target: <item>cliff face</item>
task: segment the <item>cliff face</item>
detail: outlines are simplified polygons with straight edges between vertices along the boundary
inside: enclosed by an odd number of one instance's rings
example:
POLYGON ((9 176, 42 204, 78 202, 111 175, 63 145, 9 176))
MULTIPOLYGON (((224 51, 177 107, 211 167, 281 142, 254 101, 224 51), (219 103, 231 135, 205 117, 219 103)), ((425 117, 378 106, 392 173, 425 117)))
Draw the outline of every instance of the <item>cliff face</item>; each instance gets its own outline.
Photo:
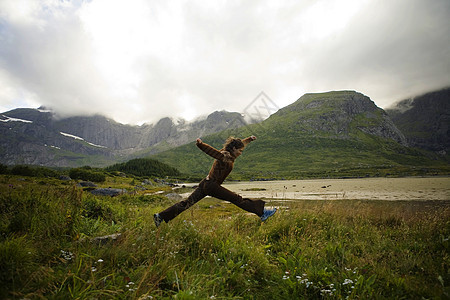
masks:
POLYGON ((442 90, 425 94, 417 97, 400 101, 390 108, 386 110, 387 113, 396 125, 404 134, 408 142, 412 146, 417 147, 436 152, 442 155, 448 155, 450 148, 450 87, 442 90))

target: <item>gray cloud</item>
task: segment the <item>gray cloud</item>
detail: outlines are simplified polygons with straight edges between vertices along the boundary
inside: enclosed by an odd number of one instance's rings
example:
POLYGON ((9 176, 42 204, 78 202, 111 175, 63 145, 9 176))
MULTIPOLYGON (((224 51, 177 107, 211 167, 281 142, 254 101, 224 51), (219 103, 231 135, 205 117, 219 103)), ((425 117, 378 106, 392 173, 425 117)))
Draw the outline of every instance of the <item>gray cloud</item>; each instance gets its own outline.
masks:
POLYGON ((304 93, 346 89, 357 90, 369 96, 381 107, 386 107, 395 101, 434 89, 450 85, 450 1, 398 0, 381 3, 377 1, 294 1, 290 2, 252 1, 213 3, 200 1, 154 2, 135 0, 127 2, 127 6, 120 7, 120 2, 99 0, 67 2, 49 1, 45 7, 28 0, 4 0, 0 5, 0 99, 0 108, 7 109, 24 104, 49 106, 62 115, 101 113, 126 123, 154 122, 163 116, 194 117, 216 110, 242 111, 261 91, 265 91, 280 107, 293 102, 304 93), (30 12, 19 14, 15 2, 28 4, 30 12))

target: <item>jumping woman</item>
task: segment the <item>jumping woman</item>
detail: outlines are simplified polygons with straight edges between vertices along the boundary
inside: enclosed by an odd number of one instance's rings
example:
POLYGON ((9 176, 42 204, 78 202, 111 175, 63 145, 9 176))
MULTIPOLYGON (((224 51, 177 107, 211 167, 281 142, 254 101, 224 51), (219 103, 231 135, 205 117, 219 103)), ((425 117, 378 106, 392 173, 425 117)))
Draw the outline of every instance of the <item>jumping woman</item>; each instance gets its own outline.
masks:
POLYGON ((179 202, 159 213, 154 214, 154 222, 158 228, 163 221, 168 222, 206 196, 211 196, 223 200, 228 201, 245 210, 259 216, 262 221, 266 220, 276 212, 276 208, 270 209, 264 208, 265 202, 261 200, 255 200, 244 198, 237 194, 221 186, 221 185, 232 170, 234 165, 234 161, 241 155, 246 145, 255 140, 256 136, 251 136, 242 140, 238 138, 229 137, 221 150, 218 150, 211 146, 203 142, 199 137, 196 141, 197 147, 207 154, 215 159, 207 177, 201 181, 195 191, 185 200, 179 202))

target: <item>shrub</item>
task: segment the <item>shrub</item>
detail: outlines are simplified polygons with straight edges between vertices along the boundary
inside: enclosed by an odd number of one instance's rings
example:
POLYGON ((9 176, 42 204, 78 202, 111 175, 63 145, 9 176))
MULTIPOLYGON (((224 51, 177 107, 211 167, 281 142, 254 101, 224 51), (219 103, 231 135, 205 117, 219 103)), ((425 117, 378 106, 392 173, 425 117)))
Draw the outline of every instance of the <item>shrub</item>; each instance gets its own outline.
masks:
POLYGON ((101 218, 108 221, 112 221, 116 220, 114 218, 112 209, 108 206, 94 198, 89 198, 84 201, 83 206, 83 211, 82 215, 89 218, 96 219, 101 218))
POLYGON ((106 178, 105 174, 98 172, 97 172, 83 168, 75 168, 70 170, 69 175, 72 179, 78 179, 96 182, 103 182, 107 179, 106 178))
POLYGON ((177 169, 156 160, 144 158, 140 158, 138 159, 134 159, 124 163, 115 164, 106 168, 107 171, 118 171, 139 176, 178 176, 181 174, 177 169))
POLYGON ((26 235, 21 237, 9 237, 2 241, 0 241, 0 282, 11 282, 18 278, 22 277, 26 277, 27 272, 33 264, 33 258, 32 254, 34 251, 31 245, 31 240, 26 235))
POLYGON ((0 164, 0 174, 8 174, 8 167, 6 165, 2 164, 0 164))
POLYGON ((59 177, 60 173, 58 171, 51 169, 43 167, 39 167, 35 169, 35 176, 44 177, 51 177, 55 178, 59 177))
POLYGON ((36 174, 35 170, 28 166, 22 165, 17 165, 13 167, 11 171, 11 174, 15 175, 24 176, 35 176, 36 174))

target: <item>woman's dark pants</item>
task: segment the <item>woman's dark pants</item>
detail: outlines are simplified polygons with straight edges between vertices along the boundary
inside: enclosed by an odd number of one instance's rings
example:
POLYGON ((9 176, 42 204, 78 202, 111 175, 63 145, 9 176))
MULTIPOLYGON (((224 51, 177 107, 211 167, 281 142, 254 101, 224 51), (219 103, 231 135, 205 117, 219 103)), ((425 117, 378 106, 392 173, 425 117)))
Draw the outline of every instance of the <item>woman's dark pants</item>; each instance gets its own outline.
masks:
POLYGON ((190 207, 206 196, 211 196, 223 200, 228 201, 245 210, 260 216, 263 214, 265 202, 261 200, 254 200, 246 198, 242 198, 241 196, 225 188, 213 181, 204 179, 190 196, 186 199, 177 203, 160 213, 161 218, 166 222, 168 222, 176 217, 176 216, 190 207))

